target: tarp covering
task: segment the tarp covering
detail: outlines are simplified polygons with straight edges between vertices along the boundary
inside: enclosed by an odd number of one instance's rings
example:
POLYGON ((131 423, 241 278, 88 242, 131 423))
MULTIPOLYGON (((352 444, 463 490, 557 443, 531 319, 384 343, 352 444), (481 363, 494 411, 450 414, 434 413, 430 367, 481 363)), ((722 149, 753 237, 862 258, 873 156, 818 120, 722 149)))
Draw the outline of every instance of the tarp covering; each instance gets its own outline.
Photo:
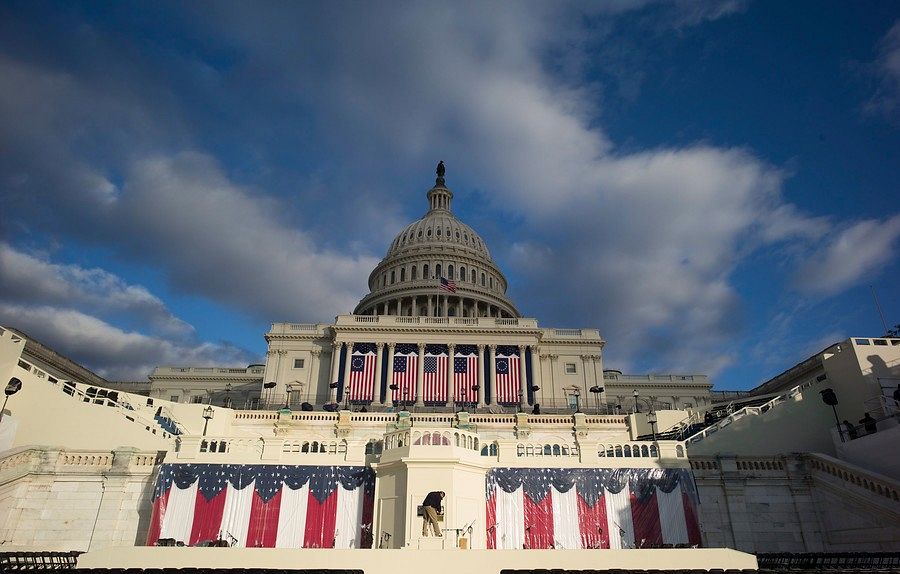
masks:
POLYGON ((147 543, 153 545, 161 538, 170 538, 188 545, 219 539, 239 547, 319 548, 371 548, 374 473, 371 469, 359 466, 311 466, 200 464, 163 464, 153 493, 153 508, 147 543))
POLYGON ((666 545, 700 545, 700 533, 697 518, 697 495, 692 473, 686 469, 494 468, 486 476, 486 511, 487 547, 494 549, 548 549, 654 548, 666 545))

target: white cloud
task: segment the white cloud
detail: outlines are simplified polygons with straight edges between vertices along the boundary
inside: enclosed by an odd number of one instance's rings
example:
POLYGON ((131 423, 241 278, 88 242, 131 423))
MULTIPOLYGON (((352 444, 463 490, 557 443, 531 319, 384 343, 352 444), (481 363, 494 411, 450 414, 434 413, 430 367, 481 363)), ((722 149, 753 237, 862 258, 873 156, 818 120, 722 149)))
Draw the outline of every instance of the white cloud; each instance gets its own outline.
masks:
POLYGON ((873 113, 880 113, 890 116, 900 109, 900 20, 897 20, 879 42, 879 56, 873 66, 874 73, 880 81, 875 93, 866 104, 865 109, 873 113))
POLYGON ((897 242, 900 237, 900 214, 885 221, 871 220, 861 221, 847 228, 835 236, 825 245, 810 256, 799 268, 795 277, 795 282, 798 288, 805 292, 818 295, 830 295, 875 277, 880 273, 882 267, 896 256, 897 242))
POLYGON ((193 328, 173 315, 163 302, 142 286, 129 284, 117 276, 99 268, 86 269, 79 266, 54 263, 42 258, 19 251, 5 243, 0 243, 0 300, 35 305, 61 305, 90 310, 101 315, 126 314, 143 323, 151 329, 168 335, 185 336, 193 333, 193 328))
POLYGON ((29 306, 0 303, 0 316, 5 325, 15 327, 67 356, 71 357, 105 377, 115 380, 145 380, 154 367, 162 365, 245 365, 256 358, 244 350, 226 344, 198 343, 191 345, 174 343, 167 340, 117 328, 95 317, 87 315, 76 310, 49 306, 29 306))

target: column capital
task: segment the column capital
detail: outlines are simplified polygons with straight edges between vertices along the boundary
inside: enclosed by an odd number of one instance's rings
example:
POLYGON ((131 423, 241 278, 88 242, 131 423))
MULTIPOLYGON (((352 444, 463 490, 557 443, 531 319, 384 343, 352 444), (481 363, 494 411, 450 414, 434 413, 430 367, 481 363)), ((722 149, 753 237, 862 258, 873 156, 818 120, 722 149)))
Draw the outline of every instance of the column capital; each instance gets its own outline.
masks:
POLYGON ((453 353, 456 345, 453 343, 448 343, 448 349, 450 353, 453 353))
POLYGON ((287 350, 283 349, 280 349, 276 351, 279 355, 283 356, 287 355, 287 350))
POLYGON ((558 354, 554 354, 552 353, 548 355, 551 360, 557 360, 559 356, 558 354))
POLYGON ((483 352, 486 346, 485 344, 477 344, 477 348, 479 352, 483 352))
POLYGON ((492 353, 494 353, 496 350, 498 345, 496 344, 489 344, 488 346, 492 353))
POLYGON ((387 343, 388 347, 391 351, 394 351, 396 347, 397 344, 394 342, 391 342, 387 343))
POLYGON ((420 353, 424 352, 426 345, 426 344, 422 342, 418 342, 420 343, 417 343, 418 349, 420 353))
POLYGON ((321 350, 317 349, 313 349, 312 351, 311 349, 311 355, 314 357, 319 357, 321 353, 321 350))
POLYGON ((376 344, 376 348, 379 352, 380 351, 384 348, 385 343, 381 342, 377 342, 376 344))
POLYGON ((520 344, 516 347, 518 347, 520 353, 523 353, 528 346, 529 345, 521 344, 520 344))
POLYGON ((338 349, 342 346, 343 342, 333 341, 331 344, 333 349, 338 349))

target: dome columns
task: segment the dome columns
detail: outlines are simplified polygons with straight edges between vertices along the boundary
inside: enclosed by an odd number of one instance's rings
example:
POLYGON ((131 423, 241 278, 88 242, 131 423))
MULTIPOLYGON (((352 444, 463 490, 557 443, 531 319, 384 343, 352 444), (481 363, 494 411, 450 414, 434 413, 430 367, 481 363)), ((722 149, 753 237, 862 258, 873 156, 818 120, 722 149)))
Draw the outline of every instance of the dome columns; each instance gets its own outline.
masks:
POLYGON ((357 310, 357 314, 366 315, 386 315, 420 317, 444 317, 467 318, 488 317, 493 318, 516 317, 516 313, 506 306, 483 301, 478 298, 454 294, 443 293, 439 294, 423 294, 393 297, 369 304, 362 308, 357 310))

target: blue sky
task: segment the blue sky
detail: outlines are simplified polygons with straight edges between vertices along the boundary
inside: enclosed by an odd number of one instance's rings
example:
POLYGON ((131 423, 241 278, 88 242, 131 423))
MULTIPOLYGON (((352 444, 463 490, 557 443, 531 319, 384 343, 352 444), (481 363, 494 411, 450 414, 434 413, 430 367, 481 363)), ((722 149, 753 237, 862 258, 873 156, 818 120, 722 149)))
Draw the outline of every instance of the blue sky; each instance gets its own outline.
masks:
POLYGON ((632 372, 708 373, 721 389, 750 388, 842 337, 883 334, 869 286, 875 287, 889 327, 900 322, 900 6, 895 2, 835 3, 619 0, 605 3, 77 3, 5 2, 0 15, 0 324, 18 327, 107 377, 143 379, 155 365, 240 365, 261 360, 270 322, 326 322, 350 310, 366 292, 366 278, 400 228, 423 214, 436 160, 445 160, 456 213, 481 233, 510 282, 510 295, 524 313, 546 326, 599 328, 607 340, 604 366, 632 372))

